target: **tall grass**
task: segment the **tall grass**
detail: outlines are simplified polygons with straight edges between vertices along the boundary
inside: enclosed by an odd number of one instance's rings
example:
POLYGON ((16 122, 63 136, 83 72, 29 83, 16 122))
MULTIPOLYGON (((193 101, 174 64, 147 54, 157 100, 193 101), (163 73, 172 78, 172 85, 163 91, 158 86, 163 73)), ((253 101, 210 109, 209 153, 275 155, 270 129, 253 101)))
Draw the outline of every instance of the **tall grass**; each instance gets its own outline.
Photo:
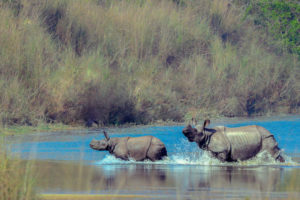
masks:
POLYGON ((159 120, 170 120, 181 121, 190 117, 210 115, 237 116, 261 115, 269 112, 294 113, 299 111, 299 60, 292 54, 277 55, 267 44, 268 36, 256 29, 251 20, 243 20, 244 8, 236 6, 228 1, 209 0, 193 1, 103 1, 89 0, 85 1, 55 0, 51 1, 23 0, 8 1, 2 0, 0 4, 0 85, 0 117, 2 126, 17 124, 37 125, 42 122, 84 123, 89 120, 95 120, 102 124, 147 123, 159 120))
POLYGON ((0 199, 7 200, 33 200, 38 199, 34 186, 35 186, 33 175, 33 170, 32 166, 30 162, 26 162, 19 160, 13 159, 8 156, 6 149, 4 144, 3 146, 3 141, 0 141, 0 199))

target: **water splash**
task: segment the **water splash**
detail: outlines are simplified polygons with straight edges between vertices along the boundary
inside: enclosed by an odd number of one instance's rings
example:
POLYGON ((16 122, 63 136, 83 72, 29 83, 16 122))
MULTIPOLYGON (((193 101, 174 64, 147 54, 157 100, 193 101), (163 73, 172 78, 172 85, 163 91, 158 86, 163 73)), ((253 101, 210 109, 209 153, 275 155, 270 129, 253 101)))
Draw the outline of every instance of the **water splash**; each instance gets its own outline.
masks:
POLYGON ((138 162, 132 159, 128 161, 126 161, 113 157, 115 156, 109 155, 105 156, 102 160, 95 162, 96 165, 121 164, 140 164, 163 165, 191 165, 214 166, 259 166, 263 165, 278 166, 292 166, 299 167, 300 163, 295 162, 290 157, 286 155, 282 152, 283 157, 286 161, 283 163, 278 162, 280 161, 275 161, 271 155, 267 152, 261 152, 251 159, 245 161, 231 162, 222 162, 212 156, 209 152, 200 150, 198 146, 194 143, 190 143, 183 138, 179 140, 174 144, 167 149, 173 149, 173 152, 169 153, 169 156, 164 159, 160 161, 152 162, 148 160, 142 162, 138 162))
POLYGON ((222 162, 215 158, 213 158, 209 152, 202 151, 198 152, 188 152, 178 153, 171 155, 163 160, 154 162, 148 160, 140 162, 133 160, 126 161, 113 157, 115 156, 109 155, 105 156, 104 159, 95 162, 94 164, 99 165, 105 165, 118 164, 122 165, 139 164, 164 165, 190 165, 211 166, 260 166, 264 165, 277 166, 287 166, 300 167, 300 163, 294 162, 288 155, 283 155, 286 161, 287 162, 281 163, 273 159, 269 153, 265 152, 261 152, 255 157, 251 159, 245 161, 231 162, 222 162))
POLYGON ((196 143, 190 143, 184 138, 178 140, 173 144, 168 146, 167 148, 172 150, 166 158, 160 161, 153 162, 148 160, 142 162, 138 162, 132 159, 128 161, 121 160, 111 155, 107 155, 101 160, 94 163, 97 165, 122 164, 122 165, 131 164, 140 164, 163 165, 188 165, 211 166, 260 166, 264 165, 275 166, 287 166, 300 167, 300 163, 295 162, 290 157, 286 155, 282 151, 282 155, 286 161, 283 163, 278 162, 280 161, 275 161, 273 157, 267 152, 261 152, 251 159, 245 161, 231 162, 222 162, 212 156, 209 152, 200 150, 196 143))

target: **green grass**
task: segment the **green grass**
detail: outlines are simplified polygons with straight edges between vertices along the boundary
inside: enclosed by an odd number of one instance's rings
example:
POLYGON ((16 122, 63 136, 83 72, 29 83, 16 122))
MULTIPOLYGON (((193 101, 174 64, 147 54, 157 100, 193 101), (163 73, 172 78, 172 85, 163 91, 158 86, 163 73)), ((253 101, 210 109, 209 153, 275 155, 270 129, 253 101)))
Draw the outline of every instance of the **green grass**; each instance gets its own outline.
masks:
POLYGON ((57 131, 76 130, 83 129, 83 127, 79 126, 75 126, 67 125, 60 123, 51 124, 47 123, 41 123, 36 126, 32 126, 24 125, 23 126, 17 125, 5 127, 0 128, 0 134, 9 135, 15 135, 32 133, 39 132, 50 132, 57 131))
POLYGON ((0 127, 12 127, 16 125, 37 126, 42 123, 56 123, 84 125, 89 119, 96 120, 102 125, 118 125, 126 123, 146 124, 158 121, 182 121, 195 117, 199 118, 221 116, 229 117, 263 115, 271 113, 299 113, 299 61, 296 54, 285 52, 280 53, 268 42, 275 39, 262 30, 258 29, 251 17, 244 19, 245 7, 225 1, 214 0, 188 1, 131 1, 109 1, 101 2, 93 0, 82 1, 60 0, 47 1, 29 0, 0 0, 0 50, 0 127))
POLYGON ((247 2, 246 17, 253 17, 256 25, 266 30, 273 39, 269 42, 275 46, 279 44, 279 49, 282 51, 288 51, 293 52, 300 55, 300 35, 299 37, 300 23, 299 19, 300 7, 299 2, 295 0, 288 0, 290 1, 282 0, 273 0, 269 1, 263 0, 252 0, 247 2))

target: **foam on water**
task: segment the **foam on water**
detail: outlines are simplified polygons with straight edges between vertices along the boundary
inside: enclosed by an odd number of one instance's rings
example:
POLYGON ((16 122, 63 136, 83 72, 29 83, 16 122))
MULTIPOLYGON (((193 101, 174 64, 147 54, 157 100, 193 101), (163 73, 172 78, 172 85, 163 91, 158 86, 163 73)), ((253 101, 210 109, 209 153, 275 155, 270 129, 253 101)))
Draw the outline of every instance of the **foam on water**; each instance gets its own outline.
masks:
POLYGON ((140 162, 133 160, 126 161, 113 157, 115 156, 109 155, 105 156, 102 160, 94 162, 94 164, 99 165, 103 165, 118 164, 122 165, 139 164, 164 165, 188 165, 217 166, 259 166, 263 165, 278 166, 285 166, 300 167, 300 163, 294 162, 288 155, 283 155, 286 161, 287 162, 281 163, 273 159, 269 153, 265 152, 261 152, 255 157, 251 159, 245 161, 231 162, 222 162, 217 159, 212 157, 208 152, 202 151, 204 152, 178 153, 174 154, 167 157, 163 160, 154 162, 148 160, 140 162))
POLYGON ((164 165, 191 165, 214 166, 259 166, 263 165, 278 166, 289 166, 300 167, 300 163, 295 162, 290 157, 281 152, 286 162, 282 163, 278 162, 280 161, 275 161, 268 152, 262 152, 258 154, 253 158, 245 161, 231 162, 222 162, 212 156, 209 152, 200 150, 196 143, 190 143, 184 138, 177 140, 172 146, 168 146, 167 149, 171 149, 172 151, 170 154, 168 151, 168 156, 164 160, 153 162, 147 160, 142 162, 138 162, 134 160, 125 161, 114 157, 114 156, 109 154, 105 156, 102 160, 94 162, 97 165, 122 164, 126 165, 127 164, 141 164, 164 165))

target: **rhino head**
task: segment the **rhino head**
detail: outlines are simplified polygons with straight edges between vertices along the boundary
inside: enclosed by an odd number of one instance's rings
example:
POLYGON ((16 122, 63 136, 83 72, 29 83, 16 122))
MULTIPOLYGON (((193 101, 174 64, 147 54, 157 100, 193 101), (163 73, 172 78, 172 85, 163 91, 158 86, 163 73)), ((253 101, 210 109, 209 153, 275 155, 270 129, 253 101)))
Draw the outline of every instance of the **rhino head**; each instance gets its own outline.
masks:
POLYGON ((209 125, 210 124, 210 120, 206 119, 208 120, 205 120, 203 126, 201 127, 193 128, 190 124, 183 129, 182 132, 187 138, 188 138, 189 142, 194 142, 201 143, 204 138, 205 138, 204 135, 205 127, 209 125))
POLYGON ((104 130, 103 134, 104 132, 105 139, 100 140, 96 140, 94 139, 90 142, 89 146, 93 149, 101 151, 106 150, 108 150, 109 144, 109 142, 110 138, 109 138, 107 133, 104 130))

